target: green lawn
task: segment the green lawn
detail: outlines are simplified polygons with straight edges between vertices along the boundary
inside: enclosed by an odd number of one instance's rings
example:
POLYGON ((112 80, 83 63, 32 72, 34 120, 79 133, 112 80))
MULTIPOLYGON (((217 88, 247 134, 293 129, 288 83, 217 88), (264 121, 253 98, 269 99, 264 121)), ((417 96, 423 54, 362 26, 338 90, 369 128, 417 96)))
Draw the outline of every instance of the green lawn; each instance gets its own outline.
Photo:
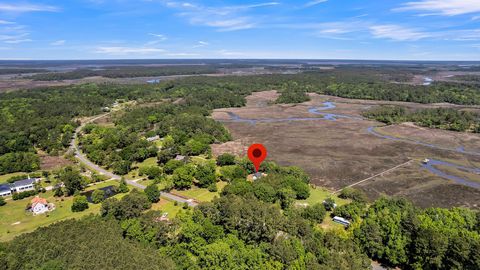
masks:
MULTIPOLYGON (((10 240, 16 236, 23 233, 32 231, 41 226, 46 226, 58 221, 70 218, 78 218, 93 213, 98 213, 100 209, 101 204, 89 204, 89 209, 78 213, 71 212, 71 206, 73 201, 73 197, 62 198, 64 199, 54 197, 52 191, 47 191, 49 192, 39 194, 40 197, 48 199, 47 201, 55 204, 56 209, 49 213, 35 216, 25 210, 26 205, 30 202, 33 197, 23 199, 18 201, 10 200, 7 201, 7 205, 0 207, 0 241, 6 241, 10 240)), ((91 190, 112 185, 118 185, 118 181, 108 181, 87 188, 86 190, 91 190)), ((125 194, 119 194, 115 196, 121 197, 125 194)))
MULTIPOLYGON (((306 200, 298 200, 297 203, 306 203, 310 205, 317 203, 322 203, 325 199, 330 198, 334 199, 335 203, 339 206, 344 205, 350 202, 349 200, 339 198, 338 196, 334 194, 330 191, 324 188, 318 187, 314 188, 310 187, 310 197, 306 200)), ((332 212, 331 211, 327 211, 325 218, 322 223, 317 225, 325 230, 333 230, 344 233, 345 231, 343 225, 334 222, 330 216, 332 212)))
POLYGON ((8 179, 14 176, 23 175, 28 173, 19 172, 15 172, 17 173, 12 173, 8 174, 0 175, 0 184, 5 183, 6 183, 8 179))
POLYGON ((207 190, 209 189, 203 188, 199 188, 194 186, 191 188, 187 190, 173 190, 172 192, 173 194, 177 194, 184 197, 192 198, 200 202, 205 202, 212 201, 215 196, 220 198, 220 193, 227 184, 226 182, 217 182, 217 187, 218 191, 216 192, 211 192, 207 190))
POLYGON ((338 206, 343 205, 349 203, 349 200, 342 199, 337 196, 330 191, 324 188, 319 187, 313 188, 311 186, 310 191, 310 196, 308 199, 304 200, 299 200, 296 202, 301 203, 307 203, 310 205, 312 205, 316 203, 321 203, 326 199, 330 197, 335 200, 335 201, 338 206))
POLYGON ((174 202, 162 198, 158 203, 152 204, 152 210, 159 210, 163 212, 164 213, 168 213, 168 218, 174 218, 181 209, 182 211, 182 206, 184 205, 178 204, 176 207, 174 202))
POLYGON ((143 178, 142 177, 138 175, 139 169, 137 169, 143 167, 156 166, 157 164, 157 158, 155 157, 151 157, 153 158, 149 158, 144 161, 140 163, 135 163, 131 166, 134 167, 138 167, 138 168, 131 171, 126 175, 126 178, 134 180, 133 179, 143 178))

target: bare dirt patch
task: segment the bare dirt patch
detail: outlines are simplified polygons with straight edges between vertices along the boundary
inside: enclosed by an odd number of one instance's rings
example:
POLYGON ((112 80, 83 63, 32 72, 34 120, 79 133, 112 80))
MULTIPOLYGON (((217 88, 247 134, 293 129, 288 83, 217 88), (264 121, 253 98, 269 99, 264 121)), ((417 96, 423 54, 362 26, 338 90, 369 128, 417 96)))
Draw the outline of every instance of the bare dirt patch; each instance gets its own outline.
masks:
POLYGON ((278 98, 280 94, 275 90, 270 90, 272 91, 255 92, 251 95, 246 98, 247 102, 245 107, 265 107, 273 103, 278 98))
POLYGON ((237 140, 224 143, 220 144, 215 144, 211 145, 212 151, 213 156, 216 157, 225 153, 229 153, 238 156, 245 156, 247 152, 249 144, 249 142, 252 140, 248 138, 243 138, 237 140))
POLYGON ((52 156, 45 154, 39 154, 41 164, 40 165, 41 169, 44 170, 48 170, 57 169, 65 166, 72 165, 73 165, 73 161, 68 160, 61 156, 52 156))

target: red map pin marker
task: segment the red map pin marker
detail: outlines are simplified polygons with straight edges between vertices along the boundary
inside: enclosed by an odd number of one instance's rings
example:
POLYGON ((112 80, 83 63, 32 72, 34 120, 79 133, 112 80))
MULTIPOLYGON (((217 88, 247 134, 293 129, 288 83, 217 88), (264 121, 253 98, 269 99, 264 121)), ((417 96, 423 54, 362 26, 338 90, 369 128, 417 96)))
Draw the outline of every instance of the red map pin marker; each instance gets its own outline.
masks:
POLYGON ((255 167, 257 173, 258 172, 261 164, 265 159, 267 156, 267 151, 265 147, 261 144, 253 144, 249 147, 248 152, 248 157, 255 167))

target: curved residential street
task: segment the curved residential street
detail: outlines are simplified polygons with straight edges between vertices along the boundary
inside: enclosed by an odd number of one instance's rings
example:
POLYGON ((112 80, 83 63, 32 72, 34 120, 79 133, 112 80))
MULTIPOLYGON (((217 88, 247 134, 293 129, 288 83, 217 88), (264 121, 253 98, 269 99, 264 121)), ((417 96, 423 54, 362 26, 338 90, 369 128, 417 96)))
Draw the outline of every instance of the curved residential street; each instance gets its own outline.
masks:
MULTIPOLYGON (((111 179, 120 180, 121 176, 113 173, 95 164, 88 159, 81 151, 77 143, 76 138, 77 140, 77 135, 86 124, 94 122, 96 120, 106 116, 111 113, 106 113, 101 115, 100 115, 89 120, 81 124, 75 131, 71 144, 70 148, 74 151, 75 157, 91 170, 95 171, 103 175, 110 177, 111 179)), ((199 204, 193 201, 194 200, 184 198, 167 192, 161 192, 161 197, 181 203, 186 203, 190 206, 195 206, 199 204)), ((132 180, 124 178, 128 184, 143 190, 147 187, 132 180)))

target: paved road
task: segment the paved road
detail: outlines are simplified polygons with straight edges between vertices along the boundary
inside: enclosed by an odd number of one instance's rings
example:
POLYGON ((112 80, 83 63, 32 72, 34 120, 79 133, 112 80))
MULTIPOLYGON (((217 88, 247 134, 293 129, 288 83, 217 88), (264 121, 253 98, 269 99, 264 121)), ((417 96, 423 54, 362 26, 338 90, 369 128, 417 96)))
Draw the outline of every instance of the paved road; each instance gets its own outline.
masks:
MULTIPOLYGON (((98 116, 87 121, 78 127, 75 132, 73 139, 72 139, 70 148, 74 151, 75 157, 83 163, 90 169, 111 178, 111 179, 120 180, 121 176, 115 174, 97 165, 92 162, 81 152, 77 143, 76 142, 77 135, 85 125, 103 117, 110 113, 106 113, 98 116)), ((165 192, 161 192, 161 196, 170 200, 176 201, 180 203, 186 203, 190 206, 195 206, 199 204, 190 199, 183 198, 173 194, 165 192)), ((146 186, 140 184, 132 180, 125 178, 125 181, 129 184, 142 190, 146 188, 146 186)))

